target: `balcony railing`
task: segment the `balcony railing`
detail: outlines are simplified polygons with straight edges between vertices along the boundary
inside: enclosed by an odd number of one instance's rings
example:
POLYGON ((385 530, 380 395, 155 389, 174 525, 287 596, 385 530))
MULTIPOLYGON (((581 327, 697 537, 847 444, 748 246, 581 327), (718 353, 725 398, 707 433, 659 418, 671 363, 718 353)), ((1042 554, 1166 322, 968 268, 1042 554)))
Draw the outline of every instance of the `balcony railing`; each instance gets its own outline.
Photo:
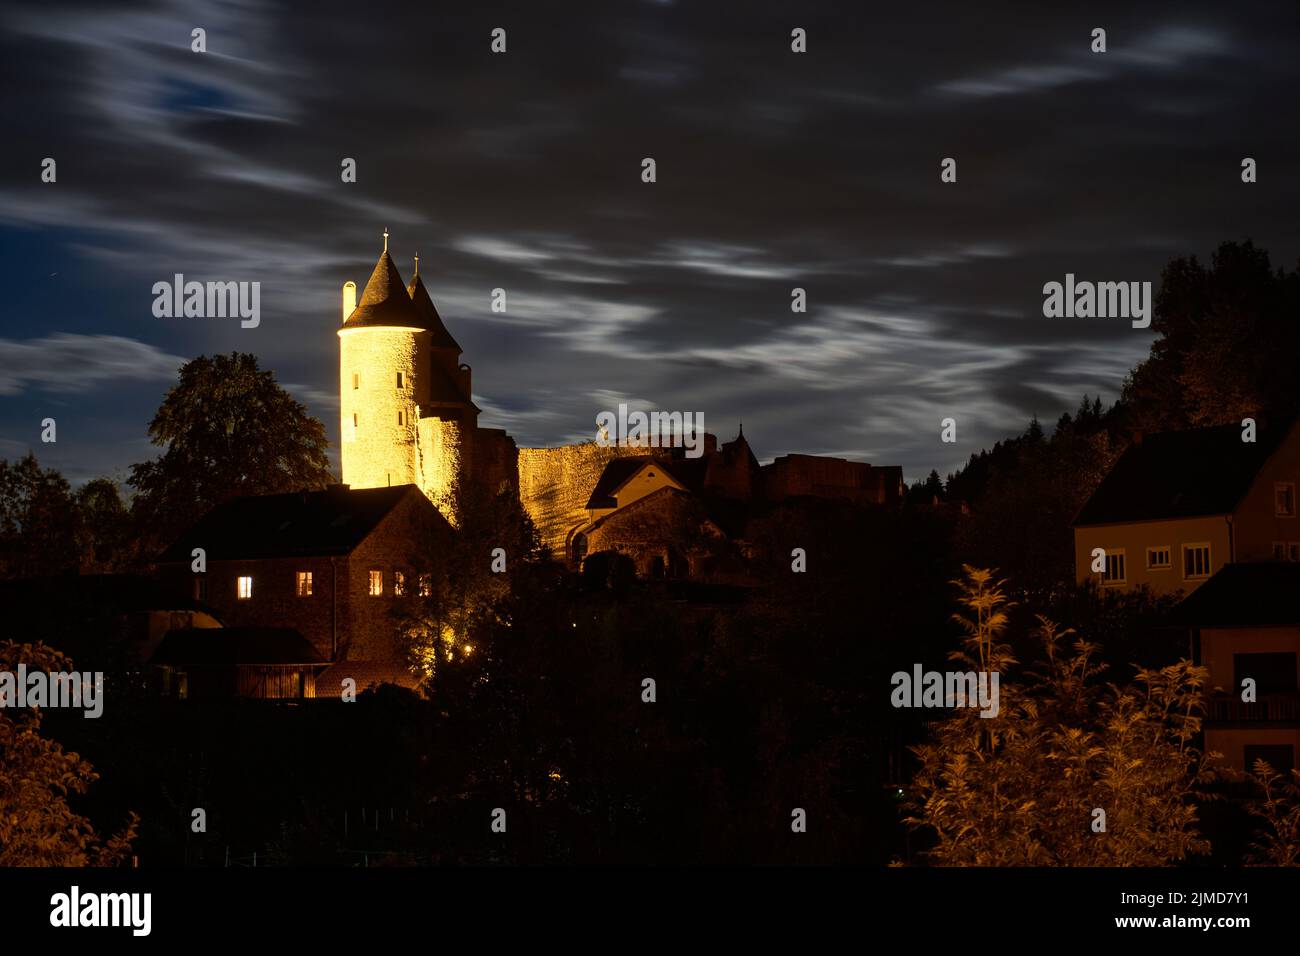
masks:
POLYGON ((1300 692, 1262 694, 1257 702, 1247 703, 1234 696, 1215 696, 1208 700, 1206 718, 1211 721, 1226 722, 1289 721, 1300 720, 1300 692))

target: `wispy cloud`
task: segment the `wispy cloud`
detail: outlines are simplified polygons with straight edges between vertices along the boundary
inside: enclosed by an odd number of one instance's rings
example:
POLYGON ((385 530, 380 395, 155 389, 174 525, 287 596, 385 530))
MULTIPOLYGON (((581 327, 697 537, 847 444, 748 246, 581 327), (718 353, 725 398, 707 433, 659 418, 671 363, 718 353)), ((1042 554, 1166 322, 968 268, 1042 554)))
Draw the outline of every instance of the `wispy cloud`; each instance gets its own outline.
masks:
POLYGON ((30 388, 55 393, 76 393, 89 391, 110 382, 126 380, 149 381, 173 378, 185 359, 165 352, 147 343, 119 336, 57 333, 43 338, 28 340, 0 340, 0 351, 6 358, 0 365, 0 395, 18 395, 30 388))

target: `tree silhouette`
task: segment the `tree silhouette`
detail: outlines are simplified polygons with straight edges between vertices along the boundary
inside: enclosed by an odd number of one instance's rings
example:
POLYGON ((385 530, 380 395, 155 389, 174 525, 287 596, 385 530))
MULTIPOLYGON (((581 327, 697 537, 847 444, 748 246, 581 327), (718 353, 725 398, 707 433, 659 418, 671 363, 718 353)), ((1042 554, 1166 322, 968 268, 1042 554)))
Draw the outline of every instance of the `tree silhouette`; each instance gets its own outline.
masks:
POLYGON ((242 352, 193 359, 180 368, 179 383, 169 390, 148 429, 152 442, 167 449, 158 459, 132 466, 129 484, 139 492, 132 508, 140 530, 159 543, 167 542, 217 504, 234 496, 320 489, 333 480, 326 456, 327 443, 323 424, 274 381, 272 373, 259 370, 256 357, 242 352))

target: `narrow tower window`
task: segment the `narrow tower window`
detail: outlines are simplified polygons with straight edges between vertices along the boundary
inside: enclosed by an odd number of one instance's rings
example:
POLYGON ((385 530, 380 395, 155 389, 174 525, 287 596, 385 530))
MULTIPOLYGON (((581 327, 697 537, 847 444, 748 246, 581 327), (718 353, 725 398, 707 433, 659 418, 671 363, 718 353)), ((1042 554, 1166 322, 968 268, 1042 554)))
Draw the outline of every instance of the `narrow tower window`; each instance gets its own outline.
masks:
POLYGON ((399 370, 396 374, 396 385, 398 389, 404 388, 404 374, 399 370))
POLYGON ((359 373, 353 373, 352 380, 352 386, 354 390, 359 389, 359 373))
POLYGON ((404 425, 404 412, 399 410, 397 413, 397 424, 400 426, 404 425))

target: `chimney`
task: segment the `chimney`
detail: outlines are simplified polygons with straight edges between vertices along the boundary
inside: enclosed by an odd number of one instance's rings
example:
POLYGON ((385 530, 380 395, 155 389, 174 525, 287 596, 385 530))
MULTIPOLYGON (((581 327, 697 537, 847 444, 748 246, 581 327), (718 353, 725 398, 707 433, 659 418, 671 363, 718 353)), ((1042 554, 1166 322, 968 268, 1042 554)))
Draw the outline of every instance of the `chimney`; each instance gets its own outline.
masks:
POLYGON ((342 320, 344 323, 356 308, 356 282, 348 281, 343 285, 342 298, 342 320))

